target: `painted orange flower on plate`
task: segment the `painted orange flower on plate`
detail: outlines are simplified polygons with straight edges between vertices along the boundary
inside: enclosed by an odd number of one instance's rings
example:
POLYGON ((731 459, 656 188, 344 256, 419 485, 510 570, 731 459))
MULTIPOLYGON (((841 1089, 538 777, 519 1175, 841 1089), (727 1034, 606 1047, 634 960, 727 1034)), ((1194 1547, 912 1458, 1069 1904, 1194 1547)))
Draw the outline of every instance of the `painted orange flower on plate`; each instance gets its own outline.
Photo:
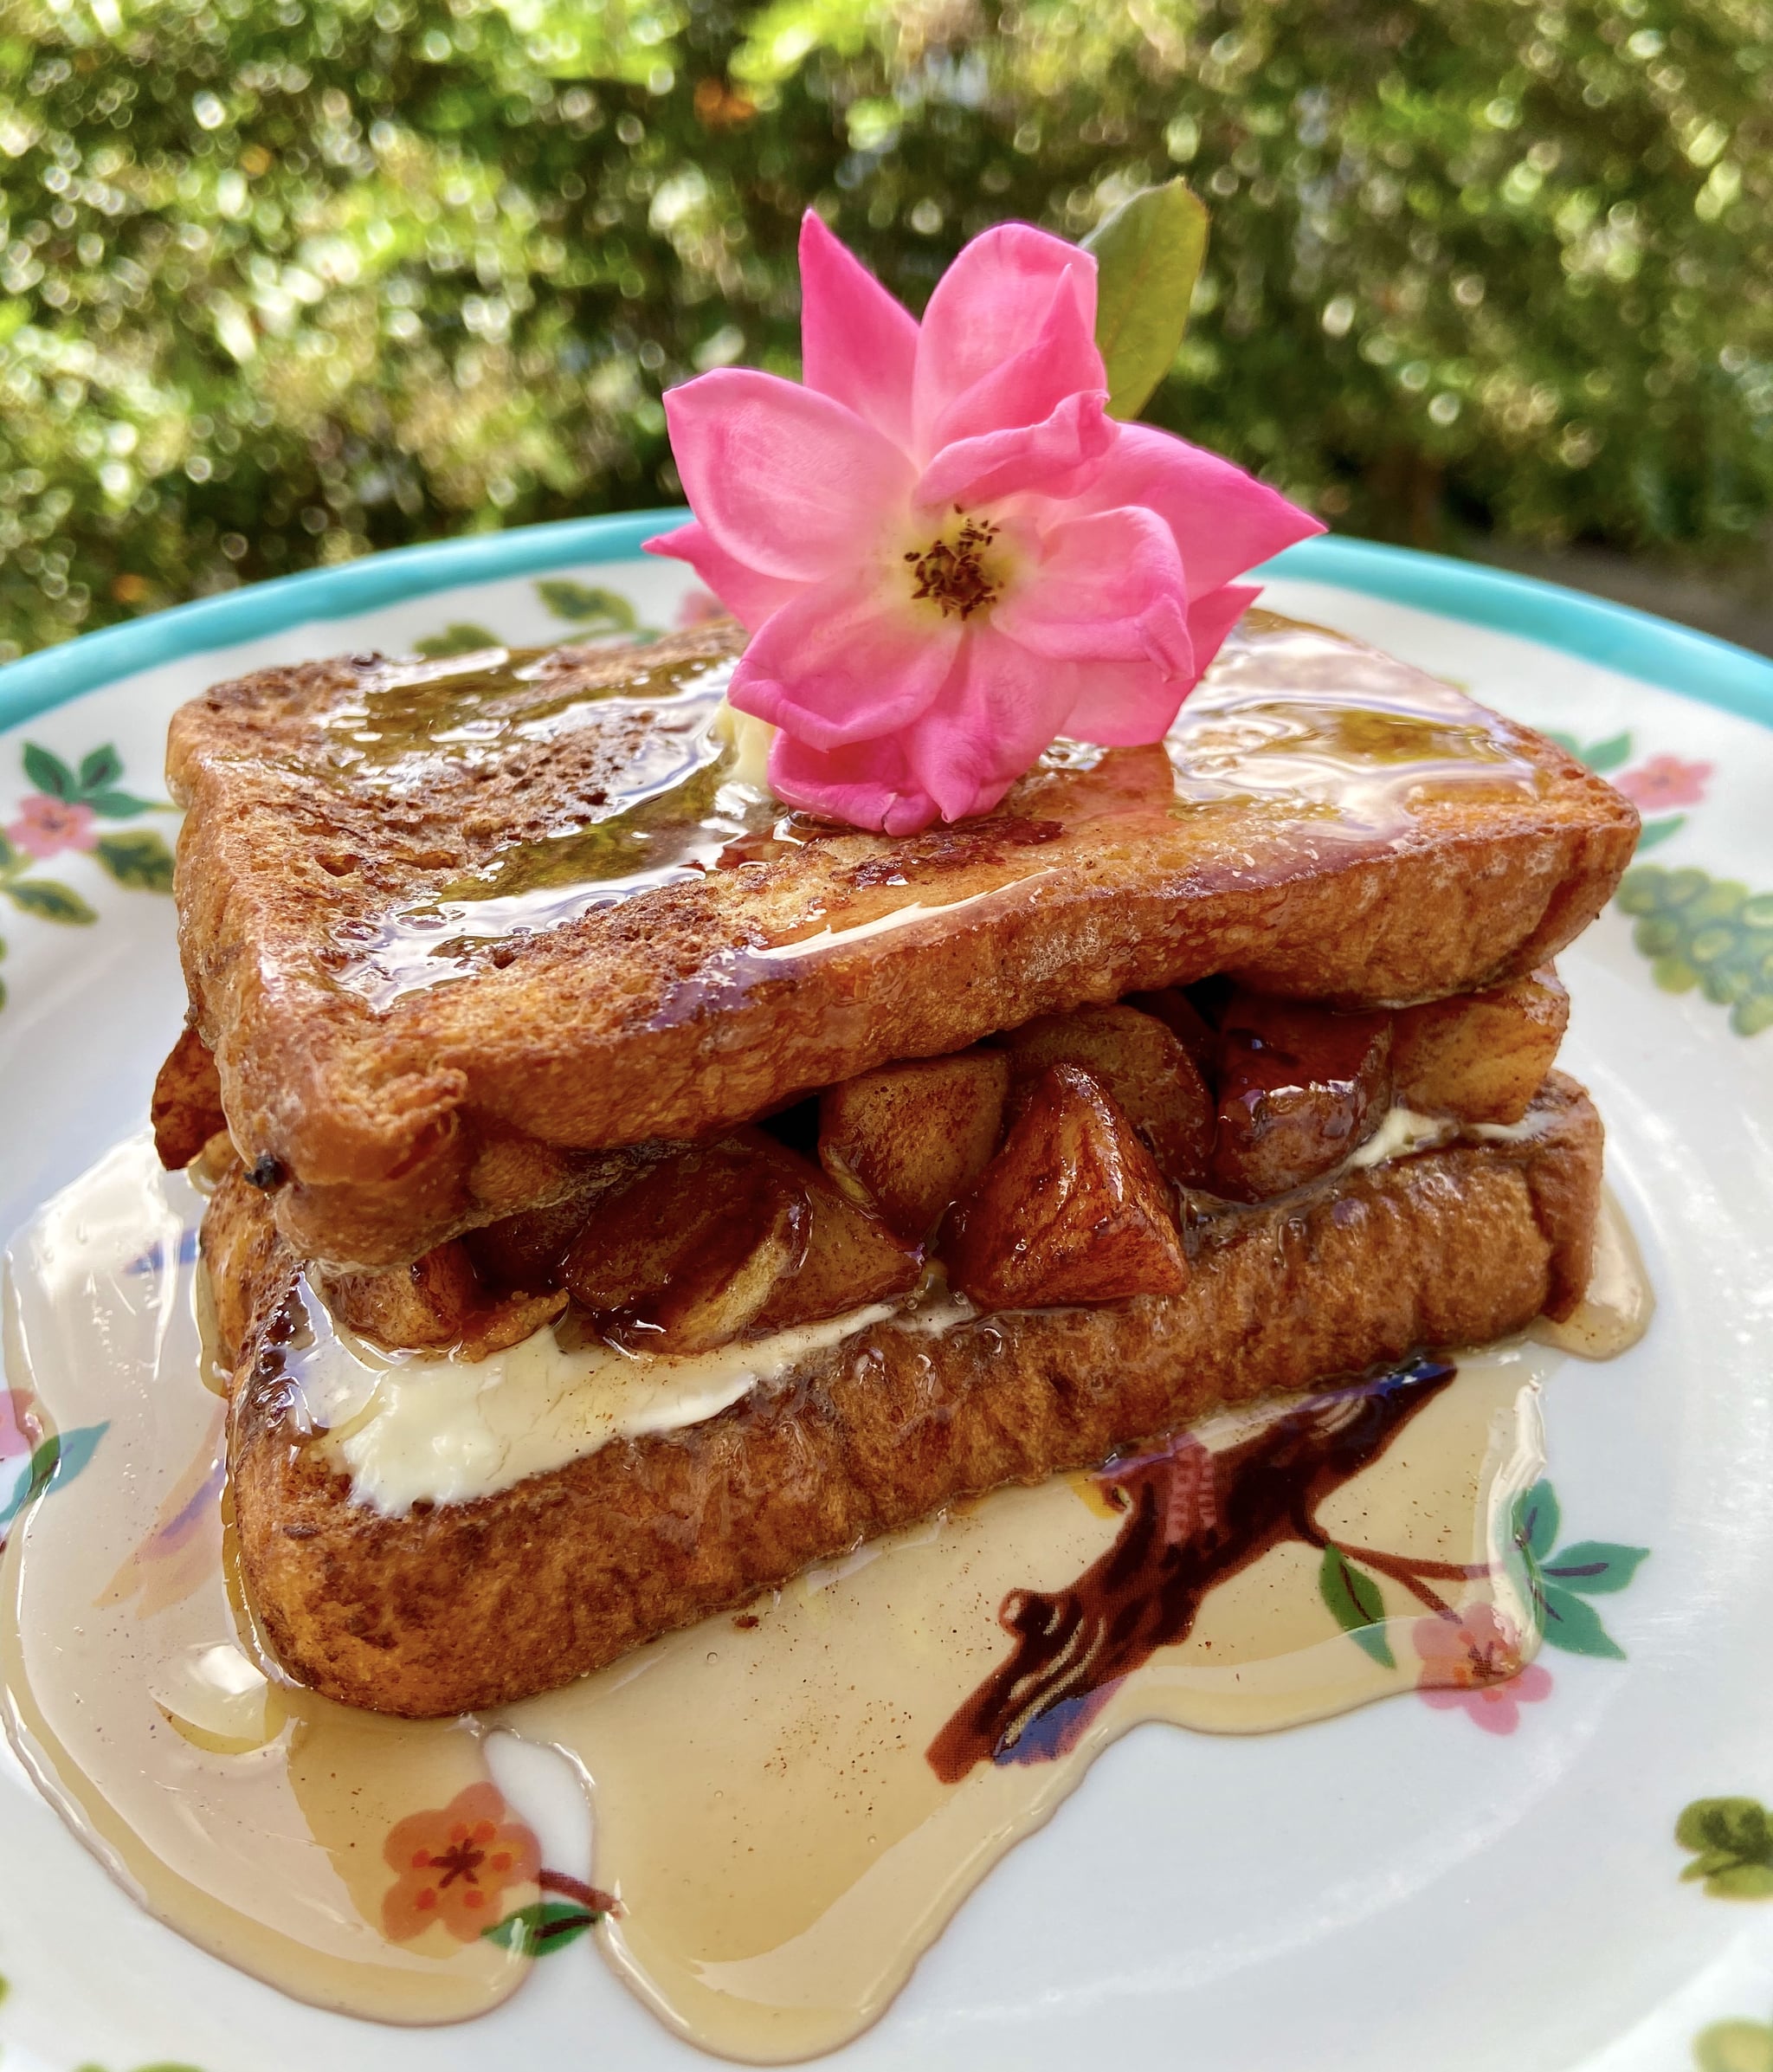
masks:
POLYGON ((541 1862, 539 1843, 527 1826, 515 1818, 496 1786, 484 1781, 464 1789, 446 1807, 411 1815, 394 1825, 384 1845, 385 1861, 398 1875, 384 1901, 384 1928, 390 1941, 410 1941, 439 1920, 458 1940, 470 1943, 502 1917, 502 1896, 514 1888, 535 1888, 541 1862))

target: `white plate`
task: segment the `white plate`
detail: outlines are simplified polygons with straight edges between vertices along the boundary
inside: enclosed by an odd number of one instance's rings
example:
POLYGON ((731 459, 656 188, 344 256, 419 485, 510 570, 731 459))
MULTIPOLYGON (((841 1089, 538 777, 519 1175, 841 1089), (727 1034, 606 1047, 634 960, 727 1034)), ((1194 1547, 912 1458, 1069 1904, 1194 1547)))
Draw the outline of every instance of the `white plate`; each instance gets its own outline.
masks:
MULTIPOLYGON (((1553 1688, 1505 1736, 1407 1698, 1274 1737, 1217 1739, 1145 1727, 1109 1751, 1048 1829, 1019 1848, 970 1901, 880 2025, 841 2055, 846 2067, 1068 2066, 1108 2052, 1212 2072, 1773 2072, 1773 1862, 1705 1881, 1674 1829, 1694 1800, 1773 1801, 1773 667, 1635 615, 1454 565, 1326 541, 1289 556, 1266 602, 1376 641, 1580 747, 1642 802, 1651 836, 1623 898, 1562 963, 1576 1005, 1564 1060, 1594 1090, 1609 1128, 1609 1172, 1641 1239, 1662 1305, 1647 1340, 1614 1365, 1565 1367, 1547 1391, 1551 1465, 1569 1538, 1631 1542, 1653 1550, 1628 1590, 1597 1604, 1624 1659, 1547 1652, 1553 1688)), ((167 615, 0 671, 0 811, 12 855, 0 868, 0 1227, 9 1229, 141 1121, 154 1071, 183 1017, 170 898, 150 887, 171 818, 156 807, 165 720, 179 700, 242 668, 370 646, 392 650, 470 624, 514 642, 676 622, 697 605, 680 568, 635 557, 645 522, 617 520, 422 551, 167 615)), ((548 1961, 500 2012, 459 2030, 391 2030, 299 2006, 197 1951, 134 1907, 0 1752, 0 2048, 7 2070, 180 2066, 222 2072, 399 2072, 403 2067, 697 2064, 579 1944, 548 1961)), ((0 1503, 16 1470, 0 1455, 0 1503)))

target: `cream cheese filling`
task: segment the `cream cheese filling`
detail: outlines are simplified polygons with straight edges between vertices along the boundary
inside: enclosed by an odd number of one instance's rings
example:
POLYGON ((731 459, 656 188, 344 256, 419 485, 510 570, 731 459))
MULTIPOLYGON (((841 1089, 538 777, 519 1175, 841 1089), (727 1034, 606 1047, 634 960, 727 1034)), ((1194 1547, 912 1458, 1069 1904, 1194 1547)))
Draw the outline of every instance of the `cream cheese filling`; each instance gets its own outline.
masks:
POLYGON ((483 1497, 590 1454, 616 1440, 673 1431, 704 1422, 816 1354, 889 1319, 905 1329, 937 1333, 973 1314, 970 1306, 938 1290, 910 1305, 874 1303, 840 1316, 694 1355, 629 1355, 599 1342, 569 1348, 546 1326, 510 1349, 476 1361, 384 1353, 323 1315, 298 1367, 299 1415, 317 1434, 316 1443, 352 1477, 352 1498, 389 1515, 405 1515, 416 1502, 455 1503, 483 1497))

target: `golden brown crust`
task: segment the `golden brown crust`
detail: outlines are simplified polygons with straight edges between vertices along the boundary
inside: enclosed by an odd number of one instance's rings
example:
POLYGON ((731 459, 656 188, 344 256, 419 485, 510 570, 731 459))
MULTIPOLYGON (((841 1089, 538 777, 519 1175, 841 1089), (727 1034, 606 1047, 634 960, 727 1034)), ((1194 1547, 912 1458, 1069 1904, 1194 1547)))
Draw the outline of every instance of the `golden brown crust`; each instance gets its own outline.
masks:
MULTIPOLYGON (((1479 1344, 1517 1329, 1578 1288, 1600 1183, 1601 1125, 1582 1088, 1554 1073, 1536 1104, 1538 1133, 1514 1143, 1462 1144, 1378 1167, 1203 1226, 1185 1294, 1093 1308, 999 1314, 935 1338, 879 1325, 709 1421, 674 1434, 622 1442, 487 1499, 394 1520, 350 1501, 348 1485, 290 1428, 290 1384, 250 1336, 235 1383, 229 1449, 244 1574, 263 1628, 290 1673, 341 1701, 419 1717, 497 1703, 568 1681, 659 1633, 747 1599, 818 1559, 911 1522, 967 1494, 1081 1467, 1226 1405, 1400 1357, 1413 1347, 1479 1344)), ((294 1261, 281 1247, 282 1280, 256 1282, 260 1318, 273 1318, 291 1286, 294 1261)), ((242 1188, 226 1202, 270 1229, 265 1205, 242 1188)), ((206 1231, 206 1257, 226 1262, 206 1231)))
POLYGON ((467 768, 435 759, 405 788, 340 773, 338 718, 378 686, 407 684, 419 667, 362 657, 267 671, 219 687, 180 710, 171 731, 168 781, 189 809, 177 862, 182 952, 198 1028, 215 1048, 227 1113, 243 1156, 280 1176, 278 1220, 297 1250, 343 1265, 399 1265, 462 1230, 527 1204, 521 1146, 546 1146, 532 1184, 569 1193, 593 1149, 707 1134, 891 1060, 944 1055, 1032 1017, 1227 971, 1266 991, 1350 1005, 1435 997, 1496 984, 1544 961, 1598 913, 1630 856, 1638 823, 1633 807, 1557 747, 1353 642, 1306 668, 1286 658, 1299 630, 1254 614, 1216 665, 1209 686, 1270 671, 1275 689, 1436 699, 1511 761, 1411 795, 1406 809, 1327 829, 1324 810, 1228 796, 1177 806, 1177 776, 1162 747, 1122 750, 1031 772, 992 817, 902 840, 845 831, 794 845, 764 840, 743 860, 500 946, 460 981, 408 993, 379 1010, 348 981, 362 942, 395 910, 486 870, 508 842, 587 817, 643 739, 642 701, 590 697, 638 669, 732 654, 731 628, 682 636, 640 658, 563 653, 541 667, 540 689, 616 717, 467 768), (844 937, 912 907, 920 919, 844 937))

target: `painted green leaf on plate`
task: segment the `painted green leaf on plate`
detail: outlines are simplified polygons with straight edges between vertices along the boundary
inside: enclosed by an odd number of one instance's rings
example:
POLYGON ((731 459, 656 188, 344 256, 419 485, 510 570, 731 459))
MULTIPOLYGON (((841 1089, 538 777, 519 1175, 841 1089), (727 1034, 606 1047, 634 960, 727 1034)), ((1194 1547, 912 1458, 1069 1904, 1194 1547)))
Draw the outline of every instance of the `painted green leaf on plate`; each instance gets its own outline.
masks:
POLYGON ((1568 1590, 1585 1595, 1612 1593, 1624 1589, 1631 1582, 1641 1562, 1648 1558, 1649 1549, 1601 1541, 1581 1541, 1558 1550, 1555 1557, 1543 1565, 1543 1574, 1568 1590))
POLYGON ((1352 1565, 1333 1543, 1325 1548, 1318 1578, 1321 1598, 1344 1632, 1383 1667, 1395 1667, 1395 1659, 1383 1623, 1386 1615, 1380 1589, 1371 1578, 1352 1565))
POLYGON ((1632 756, 1632 736, 1629 732, 1622 732, 1598 743, 1592 744, 1581 752, 1582 758, 1596 773, 1603 773, 1623 765, 1632 756))
POLYGON ((37 745, 27 743, 23 751, 23 769, 28 780, 38 790, 65 802, 72 802, 77 797, 80 788, 74 773, 58 757, 37 745))
POLYGON ((1544 1583, 1539 1593, 1544 1616, 1544 1638, 1546 1643, 1569 1652, 1612 1659, 1625 1659, 1625 1650, 1608 1634, 1598 1613, 1583 1598, 1556 1585, 1544 1583))
POLYGON ((122 774, 124 765, 113 745, 106 744, 87 754, 82 760, 79 772, 79 791, 87 796, 110 787, 122 774))
POLYGON ((89 925, 97 920, 96 913, 79 894, 55 881, 28 879, 0 886, 0 890, 19 910, 43 920, 67 925, 89 925))
POLYGON ((559 1901, 537 1901, 510 1914, 482 1932, 483 1938, 511 1948, 523 1955, 538 1956, 565 1946, 591 1927, 603 1916, 577 1905, 559 1901))
POLYGON ((1758 1899, 1773 1896, 1773 1816, 1759 1801, 1744 1798, 1719 1798, 1693 1801, 1682 1811, 1675 1827, 1675 1839, 1680 1847, 1693 1852, 1695 1860, 1681 1872, 1684 1881, 1703 1881, 1706 1892, 1718 1897, 1758 1899))
POLYGON ((1686 815, 1678 814, 1658 819, 1643 822, 1635 849, 1639 853, 1656 846, 1677 833, 1686 823, 1686 815))
POLYGON ((638 629, 637 614, 629 600, 613 591, 564 578, 538 579, 535 586, 539 598, 550 612, 590 632, 633 632, 638 629))
POLYGON ((97 861, 117 882, 126 888, 169 893, 172 888, 174 861, 171 849, 161 836, 147 829, 124 835, 102 837, 96 845, 97 861))
POLYGON ((502 644, 495 633, 477 623, 457 622, 449 623, 442 632, 414 641, 413 647, 417 654, 428 659, 441 659, 478 650, 499 647, 502 644))
POLYGON ((1172 365, 1182 341, 1207 244, 1208 211, 1183 180, 1176 179, 1135 194, 1110 214, 1083 242, 1099 265, 1095 339, 1107 371, 1110 415, 1123 420, 1135 418, 1172 365))
POLYGON ((89 795, 84 801, 98 817, 108 819, 126 819, 164 808, 157 807, 156 802, 141 798, 129 793, 111 790, 106 790, 89 795))
POLYGON ((1541 1479, 1517 1500, 1514 1518, 1515 1535, 1531 1553, 1542 1558, 1548 1555, 1554 1546, 1561 1521, 1559 1507, 1551 1483, 1541 1479))

